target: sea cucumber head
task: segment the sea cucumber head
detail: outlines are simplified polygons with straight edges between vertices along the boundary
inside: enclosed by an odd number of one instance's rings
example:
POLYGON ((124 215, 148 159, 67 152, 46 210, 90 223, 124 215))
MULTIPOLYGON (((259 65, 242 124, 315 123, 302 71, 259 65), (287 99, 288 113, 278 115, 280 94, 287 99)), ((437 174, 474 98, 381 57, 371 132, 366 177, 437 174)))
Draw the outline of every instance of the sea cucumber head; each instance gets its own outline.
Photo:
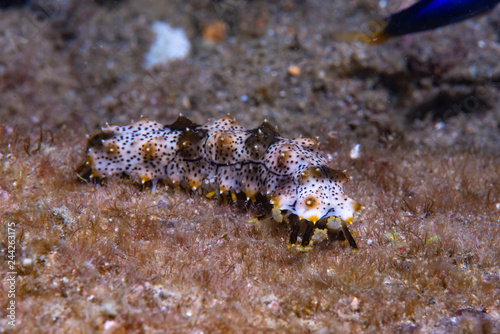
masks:
POLYGON ((363 208, 360 204, 346 196, 343 192, 343 184, 347 180, 347 176, 341 171, 331 169, 326 166, 312 166, 301 172, 297 178, 296 194, 292 196, 284 196, 279 205, 284 209, 288 210, 297 215, 302 219, 306 219, 314 223, 321 219, 333 216, 338 217, 347 222, 352 222, 355 212, 363 208))
POLYGON ((318 183, 312 184, 307 187, 299 187, 298 191, 299 195, 295 204, 294 210, 297 215, 314 223, 323 218, 326 218, 332 216, 338 217, 347 222, 352 222, 355 212, 363 208, 361 205, 344 194, 339 186, 333 183, 329 184, 326 181, 324 184, 318 183))

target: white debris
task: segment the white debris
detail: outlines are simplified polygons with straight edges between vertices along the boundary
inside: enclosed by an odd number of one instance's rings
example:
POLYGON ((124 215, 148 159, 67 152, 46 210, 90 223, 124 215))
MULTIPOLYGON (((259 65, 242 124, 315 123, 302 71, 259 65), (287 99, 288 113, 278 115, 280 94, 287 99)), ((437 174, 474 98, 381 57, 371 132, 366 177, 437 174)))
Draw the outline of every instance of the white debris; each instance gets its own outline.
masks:
POLYGON ((144 68, 150 68, 158 64, 164 64, 172 60, 185 58, 189 54, 191 47, 190 43, 183 29, 181 28, 173 28, 165 22, 157 21, 152 24, 151 28, 155 35, 155 39, 148 53, 145 55, 144 68))
POLYGON ((107 320, 104 324, 104 330, 107 332, 113 332, 118 326, 118 322, 117 322, 113 320, 107 320))
POLYGON ((22 266, 26 268, 27 268, 31 267, 33 263, 31 258, 26 258, 22 259, 22 266))
POLYGON ((354 312, 358 312, 360 309, 360 301, 357 297, 353 297, 353 298, 350 305, 352 311, 354 312))
POLYGON ((360 156, 360 144, 357 144, 351 149, 350 154, 351 159, 358 159, 360 156))

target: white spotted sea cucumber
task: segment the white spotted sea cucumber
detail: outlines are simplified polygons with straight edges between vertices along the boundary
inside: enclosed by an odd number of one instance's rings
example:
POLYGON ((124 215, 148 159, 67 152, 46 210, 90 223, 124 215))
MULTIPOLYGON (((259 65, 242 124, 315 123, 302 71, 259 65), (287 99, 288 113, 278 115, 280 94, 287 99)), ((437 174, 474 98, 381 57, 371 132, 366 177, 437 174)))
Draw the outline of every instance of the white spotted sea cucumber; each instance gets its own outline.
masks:
POLYGON ((144 119, 126 126, 109 126, 88 139, 86 163, 77 170, 82 177, 107 178, 117 175, 123 175, 142 183, 151 181, 154 188, 159 180, 203 193, 208 197, 230 196, 234 201, 241 192, 246 195, 246 200, 255 200, 256 196, 262 196, 272 203, 272 217, 279 222, 283 220, 289 221, 292 227, 289 245, 302 249, 307 247, 316 228, 324 229, 336 221, 352 247, 357 247, 345 224, 353 221, 355 212, 363 208, 360 204, 346 196, 343 191, 344 183, 349 179, 343 171, 330 168, 325 158, 318 153, 317 140, 302 137, 291 139, 281 137, 275 128, 265 121, 259 127, 249 130, 242 127, 229 115, 217 120, 211 120, 200 126, 181 115, 172 125, 164 125, 144 119), (298 234, 303 231, 300 245, 297 244, 298 234))

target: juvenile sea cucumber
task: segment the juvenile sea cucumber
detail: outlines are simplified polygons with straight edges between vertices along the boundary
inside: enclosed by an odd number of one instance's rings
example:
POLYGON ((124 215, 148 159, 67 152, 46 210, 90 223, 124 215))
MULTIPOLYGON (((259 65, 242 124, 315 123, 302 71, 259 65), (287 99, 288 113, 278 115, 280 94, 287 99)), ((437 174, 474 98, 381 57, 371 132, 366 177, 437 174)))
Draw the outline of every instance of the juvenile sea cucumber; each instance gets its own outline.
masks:
POLYGON ((265 121, 259 127, 249 130, 243 128, 229 115, 217 120, 210 120, 201 126, 180 115, 172 125, 164 125, 144 119, 126 126, 109 126, 88 139, 86 163, 77 170, 82 177, 101 178, 123 175, 142 183, 151 181, 154 188, 159 180, 203 193, 208 197, 230 196, 235 201, 238 194, 244 193, 247 200, 255 200, 256 196, 267 198, 273 206, 272 217, 279 222, 286 220, 290 222, 292 229, 289 245, 303 249, 309 245, 313 233, 316 228, 324 229, 337 223, 352 247, 356 249, 356 243, 348 231, 346 222, 352 223, 355 212, 363 208, 360 204, 346 196, 343 191, 343 185, 348 179, 344 171, 332 169, 318 152, 317 140, 302 137, 291 139, 281 137, 275 128, 265 121), (297 244, 298 234, 303 231, 300 245, 297 244))

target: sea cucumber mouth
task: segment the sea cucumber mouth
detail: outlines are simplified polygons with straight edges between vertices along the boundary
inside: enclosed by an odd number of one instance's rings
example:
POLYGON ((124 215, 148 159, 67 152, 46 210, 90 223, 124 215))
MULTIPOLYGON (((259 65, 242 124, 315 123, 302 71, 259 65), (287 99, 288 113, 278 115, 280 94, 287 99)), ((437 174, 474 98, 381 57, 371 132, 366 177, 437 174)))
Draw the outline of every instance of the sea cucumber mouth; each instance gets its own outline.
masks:
POLYGON ((298 216, 294 214, 289 214, 288 219, 291 225, 292 229, 288 245, 291 248, 295 248, 299 250, 308 250, 313 241, 313 236, 316 229, 325 230, 327 232, 329 239, 343 241, 347 240, 349 244, 353 249, 357 249, 357 245, 349 230, 345 221, 339 217, 326 215, 315 222, 298 216), (299 235, 301 235, 300 241, 299 239, 299 235))

